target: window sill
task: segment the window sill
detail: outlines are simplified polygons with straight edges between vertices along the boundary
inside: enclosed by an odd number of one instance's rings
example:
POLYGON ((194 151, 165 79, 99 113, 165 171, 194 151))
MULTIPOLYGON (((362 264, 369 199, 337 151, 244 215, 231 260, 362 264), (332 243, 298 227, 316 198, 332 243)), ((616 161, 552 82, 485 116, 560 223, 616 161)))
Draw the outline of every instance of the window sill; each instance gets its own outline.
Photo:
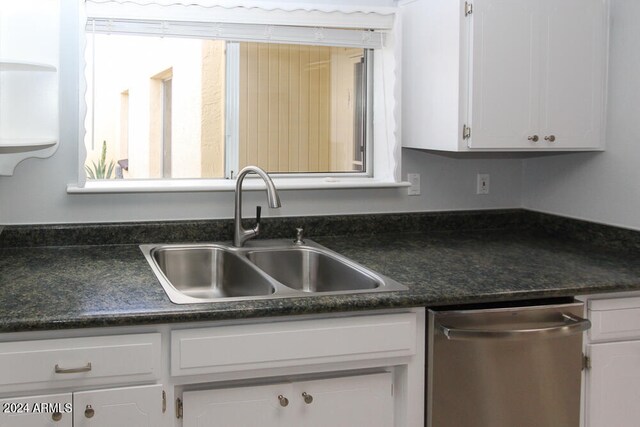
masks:
MULTIPOLYGON (((216 192, 235 191, 236 181, 223 179, 175 179, 173 180, 113 180, 87 181, 84 188, 72 183, 67 186, 67 193, 72 194, 134 193, 152 193, 189 192, 216 192)), ((370 178, 324 178, 273 178, 274 184, 278 190, 309 190, 377 188, 393 188, 410 187, 410 182, 398 182, 377 180, 370 178)), ((265 189, 264 181, 248 176, 243 183, 243 190, 261 190, 265 189)))

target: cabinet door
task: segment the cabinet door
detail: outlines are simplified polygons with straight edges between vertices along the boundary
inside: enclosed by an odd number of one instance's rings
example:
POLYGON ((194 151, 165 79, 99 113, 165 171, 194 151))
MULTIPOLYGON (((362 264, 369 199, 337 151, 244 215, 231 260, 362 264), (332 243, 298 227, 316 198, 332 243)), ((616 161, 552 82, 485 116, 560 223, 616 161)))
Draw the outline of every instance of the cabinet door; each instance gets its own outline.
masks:
POLYGON ((597 148, 602 145, 602 131, 604 124, 604 101, 607 52, 607 2, 602 0, 546 0, 544 18, 540 32, 542 39, 542 47, 545 58, 541 65, 541 95, 540 145, 546 148, 597 148), (555 142, 544 141, 544 136, 555 136, 555 142))
POLYGON ((72 427, 72 399, 71 394, 67 394, 49 395, 22 398, 0 399, 0 427, 72 427))
POLYGON ((591 360, 591 368, 587 371, 586 406, 586 427, 637 427, 640 419, 640 355, 640 341, 630 341, 589 345, 588 349, 591 360))
POLYGON ((307 427, 351 427, 356 426, 379 427, 392 427, 394 423, 393 398, 392 391, 392 373, 387 373, 336 378, 303 382, 294 384, 293 398, 298 421, 295 425, 307 427))
POLYGON ((254 386, 196 391, 183 393, 183 427, 204 427, 215 426, 238 427, 274 427, 299 426, 299 424, 291 424, 292 386, 288 383, 271 385, 254 386), (285 407, 280 402, 279 395, 287 399, 285 407))
POLYGON ((536 144, 526 138, 538 134, 539 90, 540 36, 538 32, 541 9, 541 2, 528 0, 474 0, 471 18, 471 110, 470 114, 472 131, 469 148, 535 148, 536 144))
POLYGON ((127 426, 146 427, 157 427, 161 425, 162 419, 162 385, 157 385, 100 390, 74 393, 73 397, 74 415, 74 427, 123 427, 127 426))
POLYGON ((394 422, 392 387, 392 373, 387 373, 376 374, 279 384, 196 391, 183 393, 183 427, 210 427, 214 426, 237 427, 352 427, 356 426, 379 427, 392 427, 394 422), (279 396, 287 399, 283 407, 279 396))

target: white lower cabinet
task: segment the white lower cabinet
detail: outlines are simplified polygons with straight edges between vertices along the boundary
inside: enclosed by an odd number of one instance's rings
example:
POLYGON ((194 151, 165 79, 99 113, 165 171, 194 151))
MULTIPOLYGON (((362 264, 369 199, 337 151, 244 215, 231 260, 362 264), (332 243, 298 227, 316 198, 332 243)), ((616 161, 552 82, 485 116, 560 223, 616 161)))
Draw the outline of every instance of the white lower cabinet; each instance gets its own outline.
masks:
POLYGON ((162 386, 157 384, 142 386, 112 388, 117 385, 155 382, 160 378, 161 364, 161 334, 157 333, 127 334, 46 339, 32 339, 28 333, 15 340, 3 340, 0 345, 0 427, 63 426, 121 427, 128 426, 159 426, 162 422, 162 386), (46 394, 46 391, 67 391, 61 394, 46 394))
POLYGON ((156 427, 162 424, 162 385, 156 385, 145 386, 99 390, 21 398, 1 399, 2 409, 0 416, 0 427, 124 427, 128 426, 143 427, 156 427))
POLYGON ((71 410, 72 410, 72 393, 61 394, 36 396, 22 398, 0 399, 0 427, 72 427, 73 423, 71 410))
POLYGON ((127 426, 144 427, 156 427, 162 424, 162 385, 150 385, 146 386, 79 392, 73 393, 74 419, 73 427, 123 427, 127 426))
POLYGON ((198 426, 202 427, 214 425, 214 421, 220 425, 229 426, 247 426, 276 427, 285 425, 286 414, 279 402, 278 396, 287 394, 288 384, 274 384, 276 385, 249 386, 225 389, 217 389, 187 392, 183 393, 183 426, 198 426))
POLYGON ((246 320, 137 326, 106 329, 30 332, 0 335, 0 411, 0 427, 193 427, 197 426, 250 427, 424 427, 424 356, 425 314, 423 308, 352 314, 342 313, 246 320))
POLYGON ((640 341, 624 342, 608 343, 589 345, 588 350, 591 363, 591 368, 588 374, 588 389, 586 403, 588 410, 586 427, 637 427, 640 423, 640 341))
POLYGON ((215 425, 245 427, 255 426, 268 427, 322 427, 326 426, 339 427, 365 426, 370 427, 392 427, 394 422, 393 405, 393 380, 391 372, 383 373, 264 385, 194 391, 183 393, 184 417, 183 427, 207 427, 215 425))
POLYGON ((392 373, 385 373, 321 380, 302 382, 294 385, 292 397, 296 402, 295 408, 298 415, 295 426, 322 427, 328 426, 339 427, 365 426, 370 427, 392 427, 394 423, 393 388, 393 382, 392 373))
POLYGON ((588 316, 592 323, 592 327, 588 334, 586 352, 589 362, 585 374, 585 408, 584 427, 637 427, 640 423, 640 350, 640 297, 634 297, 593 299, 588 300, 588 316))

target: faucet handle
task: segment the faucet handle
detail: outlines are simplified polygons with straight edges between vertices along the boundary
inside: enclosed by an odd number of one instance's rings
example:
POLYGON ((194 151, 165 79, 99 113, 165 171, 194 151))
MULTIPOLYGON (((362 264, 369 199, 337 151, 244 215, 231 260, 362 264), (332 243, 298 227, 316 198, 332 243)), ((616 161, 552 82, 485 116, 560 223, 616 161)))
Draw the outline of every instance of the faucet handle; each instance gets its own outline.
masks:
POLYGON ((259 206, 256 206, 256 223, 252 231, 253 231, 253 235, 254 237, 257 236, 260 231, 261 211, 261 206, 257 205, 259 206))

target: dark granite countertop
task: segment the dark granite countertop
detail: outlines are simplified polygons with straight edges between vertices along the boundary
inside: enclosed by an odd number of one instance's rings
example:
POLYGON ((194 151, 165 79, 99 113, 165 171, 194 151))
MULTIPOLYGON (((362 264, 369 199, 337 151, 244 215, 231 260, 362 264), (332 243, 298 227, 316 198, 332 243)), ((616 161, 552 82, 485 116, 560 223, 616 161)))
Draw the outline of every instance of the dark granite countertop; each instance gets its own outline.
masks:
POLYGON ((408 291, 338 296, 324 296, 240 302, 226 302, 178 305, 169 301, 137 244, 6 247, 0 249, 0 332, 127 325, 247 318, 402 307, 429 306, 575 295, 614 291, 640 290, 640 252, 636 246, 598 244, 594 236, 592 243, 568 237, 555 228, 553 233, 509 228, 479 231, 421 231, 414 233, 397 232, 385 234, 318 237, 315 241, 408 286, 408 291))

